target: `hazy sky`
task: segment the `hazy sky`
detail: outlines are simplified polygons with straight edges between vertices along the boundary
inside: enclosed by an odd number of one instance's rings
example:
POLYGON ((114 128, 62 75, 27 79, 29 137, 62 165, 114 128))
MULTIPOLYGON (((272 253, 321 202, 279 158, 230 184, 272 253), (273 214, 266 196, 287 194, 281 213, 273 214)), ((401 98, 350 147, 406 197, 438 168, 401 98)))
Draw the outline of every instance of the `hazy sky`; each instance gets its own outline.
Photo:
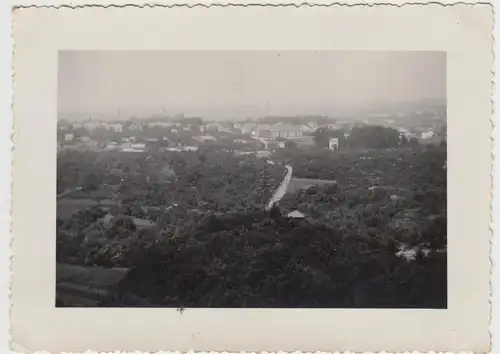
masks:
POLYGON ((215 118, 256 116, 265 115, 332 114, 358 107, 366 107, 373 103, 446 98, 446 54, 442 52, 322 52, 291 51, 287 52, 253 51, 78 51, 64 51, 59 54, 58 107, 61 114, 117 115, 120 109, 124 119, 132 115, 159 113, 178 114, 215 118))

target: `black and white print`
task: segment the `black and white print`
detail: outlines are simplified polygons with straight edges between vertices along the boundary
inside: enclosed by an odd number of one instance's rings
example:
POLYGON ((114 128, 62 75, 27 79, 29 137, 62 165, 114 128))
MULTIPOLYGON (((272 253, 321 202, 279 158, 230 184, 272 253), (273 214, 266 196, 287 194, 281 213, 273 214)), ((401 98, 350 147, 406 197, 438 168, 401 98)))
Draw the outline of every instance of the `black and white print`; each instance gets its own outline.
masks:
POLYGON ((56 307, 355 308, 447 308, 447 159, 446 52, 384 52, 356 51, 61 51, 58 70, 56 307))

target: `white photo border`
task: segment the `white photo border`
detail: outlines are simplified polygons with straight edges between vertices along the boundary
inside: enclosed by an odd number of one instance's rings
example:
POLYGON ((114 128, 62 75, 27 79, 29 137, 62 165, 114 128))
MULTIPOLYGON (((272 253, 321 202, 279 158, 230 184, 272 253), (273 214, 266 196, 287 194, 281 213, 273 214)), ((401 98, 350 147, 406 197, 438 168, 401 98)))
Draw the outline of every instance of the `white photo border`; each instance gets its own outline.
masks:
POLYGON ((493 54, 489 34, 493 25, 491 7, 485 4, 472 6, 460 5, 443 7, 439 5, 391 7, 369 7, 370 17, 359 7, 213 7, 232 14, 200 14, 206 7, 101 8, 97 7, 74 9, 22 8, 14 12, 15 69, 13 194, 12 327, 13 340, 27 350, 72 351, 96 350, 103 351, 128 350, 156 351, 164 349, 238 351, 246 350, 373 351, 489 351, 489 255, 491 139, 491 102, 493 54), (449 276, 450 308, 446 310, 231 310, 189 309, 181 314, 174 309, 126 309, 54 309, 54 290, 55 146, 57 50, 96 49, 242 50, 242 42, 250 50, 444 50, 448 53, 449 181, 450 218, 457 223, 450 225, 449 276), (478 187, 475 194, 465 188, 470 180, 478 187), (197 27, 189 28, 179 17, 189 18, 197 27), (301 32, 288 22, 288 16, 294 16, 301 32), (473 264, 467 264, 462 257, 472 253, 473 264), (205 41, 207 28, 213 31, 209 41, 205 41), (417 32, 419 21, 429 26, 417 32), (470 126, 470 116, 482 117, 470 126), (277 21, 286 25, 282 28, 270 26, 277 21), (94 26, 90 29, 83 25, 91 19, 94 26), (462 144, 460 137, 467 137, 468 145, 462 144), (125 23, 132 18, 137 20, 133 25, 125 23), (258 17, 259 27, 250 21, 258 17), (465 215, 464 200, 470 208, 465 215), (340 31, 344 38, 335 37, 340 31), (36 277, 32 272, 36 263, 36 277), (400 32, 393 33, 396 25, 400 32), (471 233, 480 235, 472 239, 471 233))

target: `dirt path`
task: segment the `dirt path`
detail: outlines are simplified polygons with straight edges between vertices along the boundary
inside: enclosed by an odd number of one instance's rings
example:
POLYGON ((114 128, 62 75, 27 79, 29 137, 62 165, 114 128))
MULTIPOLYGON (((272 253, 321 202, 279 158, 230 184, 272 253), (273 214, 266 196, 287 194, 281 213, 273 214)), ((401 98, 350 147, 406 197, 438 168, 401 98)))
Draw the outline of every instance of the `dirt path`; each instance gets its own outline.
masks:
POLYGON ((283 198, 287 192, 288 188, 289 185, 292 178, 293 170, 292 166, 288 165, 286 165, 287 172, 283 180, 273 194, 265 210, 269 210, 283 198))

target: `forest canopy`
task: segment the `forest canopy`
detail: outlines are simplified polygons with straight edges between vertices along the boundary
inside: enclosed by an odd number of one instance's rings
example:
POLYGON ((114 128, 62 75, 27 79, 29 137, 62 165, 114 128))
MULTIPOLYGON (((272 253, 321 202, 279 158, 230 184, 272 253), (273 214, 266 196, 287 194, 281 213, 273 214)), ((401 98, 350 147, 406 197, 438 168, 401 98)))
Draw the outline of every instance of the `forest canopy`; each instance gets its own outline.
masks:
MULTIPOLYGON (((132 268, 113 295, 103 301, 102 306, 125 306, 131 293, 156 305, 178 307, 371 307, 446 308, 446 149, 442 147, 385 149, 380 146, 392 143, 390 132, 385 139, 371 141, 376 149, 348 149, 336 152, 287 149, 271 157, 273 163, 254 157, 237 157, 232 154, 214 150, 165 154, 140 153, 127 155, 67 152, 58 155, 58 191, 72 190, 71 199, 110 199, 112 206, 102 203, 86 208, 57 221, 57 261, 77 265, 132 268), (337 182, 287 194, 277 207, 265 212, 264 206, 285 174, 285 163, 293 166, 293 176, 299 178, 322 179, 337 182), (415 250, 414 260, 401 257, 401 249, 415 250), (294 219, 286 216, 293 210, 301 211, 305 217, 294 219)), ((63 215, 65 206, 61 203, 57 213, 63 215)))

